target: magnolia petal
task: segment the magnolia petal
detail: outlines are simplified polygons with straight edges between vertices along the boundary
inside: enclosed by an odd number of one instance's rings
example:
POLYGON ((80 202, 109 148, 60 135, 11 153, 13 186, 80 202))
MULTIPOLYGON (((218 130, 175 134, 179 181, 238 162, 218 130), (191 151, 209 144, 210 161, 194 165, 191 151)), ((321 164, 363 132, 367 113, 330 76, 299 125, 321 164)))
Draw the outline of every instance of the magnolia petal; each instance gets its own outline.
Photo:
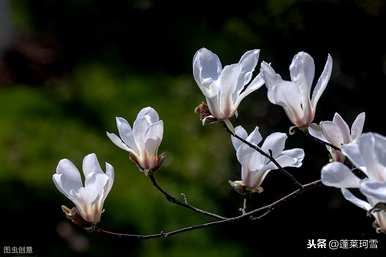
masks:
POLYGON ((213 116, 214 118, 219 119, 222 114, 221 110, 220 109, 220 96, 216 94, 212 97, 208 98, 209 97, 205 97, 206 99, 207 104, 209 111, 213 116))
POLYGON ((368 211, 371 209, 371 205, 367 202, 358 198, 354 195, 347 189, 346 188, 342 188, 341 190, 343 195, 345 199, 349 201, 355 205, 367 211, 368 211))
POLYGON ((303 96, 301 91, 299 91, 299 87, 293 82, 285 81, 281 79, 280 75, 276 74, 274 70, 267 63, 263 62, 261 65, 261 70, 266 86, 268 90, 268 98, 271 103, 279 105, 283 107, 292 123, 296 125, 303 119, 304 113, 302 109, 302 102, 303 96))
MULTIPOLYGON (((373 133, 373 134, 375 141, 374 140, 375 146, 375 152, 377 159, 377 161, 384 167, 378 167, 381 169, 386 169, 386 137, 376 133, 373 133)), ((385 181, 386 181, 386 173, 383 173, 382 176, 385 181)))
MULTIPOLYGON (((366 133, 364 134, 358 138, 358 143, 360 154, 361 154, 365 164, 367 172, 367 174, 369 178, 378 180, 384 178, 386 179, 385 171, 383 170, 384 168, 379 164, 377 156, 377 152, 375 148, 376 140, 374 134, 375 133, 366 133)), ((379 149, 380 151, 384 151, 383 149, 379 149)))
POLYGON ((266 177, 269 173, 272 170, 264 170, 256 172, 255 179, 255 186, 260 186, 262 184, 266 177))
POLYGON ((283 97, 278 97, 279 93, 289 87, 290 87, 296 91, 296 96, 301 96, 296 85, 293 83, 286 81, 283 80, 280 75, 276 73, 272 67, 267 63, 262 61, 261 66, 261 73, 265 82, 265 84, 268 90, 268 98, 271 103, 276 104, 282 105, 288 102, 289 101, 283 101, 281 98, 283 97))
POLYGON ((333 60, 329 53, 327 59, 327 60, 321 75, 318 80, 318 81, 313 91, 311 101, 312 106, 314 111, 319 100, 327 85, 331 75, 332 70, 332 66, 333 60))
POLYGON ((164 129, 163 121, 161 120, 156 122, 152 124, 151 124, 147 131, 145 136, 147 141, 148 138, 149 139, 155 139, 161 141, 163 137, 163 133, 164 129))
POLYGON ((75 204, 83 218, 88 221, 94 224, 98 223, 100 221, 100 217, 102 213, 103 208, 103 204, 105 197, 105 189, 108 182, 108 177, 105 173, 99 174, 94 175, 92 183, 87 186, 82 188, 77 192, 75 194, 77 198, 77 202, 75 204))
POLYGON ((128 146, 116 135, 114 133, 106 132, 106 134, 113 143, 120 148, 126 151, 132 152, 134 153, 132 149, 128 148, 128 146))
POLYGON ((322 168, 321 175, 321 180, 324 185, 333 187, 342 188, 358 188, 360 185, 360 179, 354 175, 350 169, 345 165, 339 162, 333 162, 326 165, 322 168))
POLYGON ((82 168, 85 178, 85 186, 87 187, 91 182, 92 177, 99 173, 100 174, 104 174, 100 166, 96 156, 95 153, 91 153, 84 157, 83 161, 82 168))
POLYGON ((153 158, 151 159, 157 158, 158 149, 160 145, 161 141, 158 139, 156 139, 150 138, 146 140, 145 146, 147 154, 147 158, 153 158))
MULTIPOLYGON (((235 134, 240 137, 244 139, 246 139, 248 136, 248 134, 246 130, 241 126, 237 126, 235 129, 235 134)), ((240 140, 235 137, 231 135, 231 138, 232 144, 235 150, 237 151, 239 147, 243 144, 240 140)))
POLYGON ((114 174, 114 169, 112 165, 106 162, 105 164, 106 170, 106 174, 108 178, 108 180, 105 186, 102 201, 104 201, 111 190, 114 180, 115 175, 114 174))
POLYGON ((144 116, 134 121, 133 130, 133 134, 135 142, 137 146, 139 152, 140 152, 144 151, 144 147, 145 141, 146 140, 145 136, 148 130, 151 125, 144 116))
POLYGON ((266 165, 267 161, 267 158, 259 153, 255 151, 252 151, 248 158, 244 163, 248 168, 249 169, 253 171, 258 172, 262 171, 266 165))
POLYGON ((240 58, 239 63, 241 67, 241 71, 240 80, 238 84, 237 92, 240 92, 247 83, 249 83, 252 77, 252 74, 257 64, 260 50, 258 49, 253 49, 255 50, 250 50, 243 54, 244 55, 240 58))
POLYGON ((299 53, 295 55, 290 66, 290 72, 291 80, 295 82, 299 85, 300 89, 303 93, 304 97, 305 97, 309 98, 310 96, 311 88, 315 73, 315 66, 313 58, 307 53, 303 52, 299 52, 299 53))
POLYGON ((348 125, 347 124, 343 119, 338 113, 335 113, 333 120, 333 123, 340 129, 342 138, 343 138, 343 143, 349 143, 351 140, 350 130, 348 125))
MULTIPOLYGON (((82 207, 79 209, 83 209, 87 210, 87 206, 88 207, 94 204, 98 199, 97 199, 99 196, 98 188, 95 186, 87 186, 89 187, 84 187, 80 188, 78 192, 75 193, 79 203, 82 207)), ((100 181, 105 179, 101 176, 98 176, 98 182, 95 182, 95 184, 103 184, 103 180, 102 182, 100 181)))
POLYGON ((239 61, 239 63, 242 67, 243 71, 247 71, 246 72, 254 70, 257 64, 259 56, 260 50, 258 49, 254 49, 246 52, 242 55, 239 61))
POLYGON ((265 140, 261 148, 263 151, 269 154, 269 150, 273 151, 272 152, 272 155, 274 158, 278 156, 284 149, 287 136, 285 133, 276 132, 271 134, 265 139, 265 140))
POLYGON ((314 123, 313 123, 308 127, 308 131, 310 135, 324 142, 325 142, 329 141, 324 137, 322 130, 320 126, 314 123))
MULTIPOLYGON (((297 148, 293 149, 283 151, 277 158, 276 156, 275 160, 280 164, 281 167, 297 167, 297 168, 302 166, 302 162, 305 154, 303 149, 297 148)), ((262 171, 271 170, 275 170, 280 169, 274 163, 270 161, 269 163, 264 166, 261 170, 262 171)))
POLYGON ((65 191, 64 187, 63 187, 61 179, 62 175, 63 174, 53 174, 52 179, 57 189, 69 199, 72 201, 74 201, 74 197, 70 194, 71 190, 70 188, 68 191, 65 191))
POLYGON ((159 121, 159 115, 157 111, 151 107, 146 107, 142 109, 141 109, 137 115, 137 118, 135 119, 140 119, 144 117, 145 117, 149 124, 159 121))
POLYGON ((246 166, 242 166, 241 174, 241 178, 245 186, 252 188, 256 187, 257 185, 257 173, 248 169, 246 166))
POLYGON ((266 176, 268 175, 269 171, 254 171, 250 170, 246 167, 243 166, 242 169, 242 180, 245 185, 246 186, 250 188, 256 188, 256 187, 261 185, 263 182, 266 176))
POLYGON ((360 191, 366 196, 377 201, 377 202, 381 202, 386 203, 386 181, 381 182, 377 181, 367 180, 361 184, 360 191))
POLYGON ((216 81, 221 73, 222 67, 221 63, 217 55, 205 48, 200 48, 196 53, 193 58, 193 74, 196 82, 203 94, 207 97, 212 97, 217 93, 213 85, 213 81, 216 81))
POLYGON ((237 149, 236 154, 237 158, 241 165, 248 165, 249 162, 252 157, 253 154, 255 154, 255 150, 248 146, 248 145, 243 144, 237 149))
POLYGON ((193 70, 194 78, 196 79, 197 83, 201 83, 202 79, 207 78, 211 78, 215 81, 217 79, 222 69, 222 66, 219 57, 211 51, 205 48, 200 48, 195 54, 193 58, 193 70))
POLYGON ((366 165, 359 148, 358 142, 358 138, 357 140, 349 144, 342 145, 341 150, 344 155, 347 156, 354 165, 354 166, 358 168, 367 174, 367 169, 365 165, 366 165))
POLYGON ((330 121, 325 121, 320 123, 320 126, 322 130, 322 132, 327 141, 333 145, 340 148, 344 141, 342 133, 339 127, 334 123, 330 121))
POLYGON ((366 115, 365 112, 363 112, 359 114, 354 121, 351 127, 351 138, 354 140, 359 137, 362 133, 364 125, 366 115))
POLYGON ((145 147, 147 154, 147 158, 156 159, 158 159, 158 149, 161 143, 163 136, 163 129, 164 129, 163 125, 163 121, 161 120, 151 125, 151 126, 148 131, 146 136, 145 147))
POLYGON ((106 186, 107 185, 109 181, 109 177, 103 172, 101 173, 99 173, 95 174, 89 182, 88 185, 85 186, 86 189, 91 188, 93 188, 97 193, 98 194, 98 198, 101 199, 103 198, 106 186))
MULTIPOLYGON (((283 80, 280 75, 276 73, 274 69, 267 63, 263 61, 261 64, 260 72, 262 75, 266 85, 268 89, 275 86, 275 84, 282 82, 283 80)), ((270 101, 272 102, 271 99, 270 101)))
POLYGON ((246 141, 247 141, 252 144, 257 146, 261 141, 262 139, 262 137, 259 131, 259 127, 257 125, 255 128, 249 135, 246 139, 246 141))
POLYGON ((234 108, 234 104, 236 100, 236 96, 237 90, 239 86, 239 79, 241 72, 242 66, 239 64, 233 64, 229 65, 226 65, 222 71, 217 81, 216 82, 220 91, 220 110, 230 110, 234 108))
POLYGON ((133 150, 131 149, 122 141, 120 137, 119 137, 115 134, 114 133, 106 132, 106 134, 113 143, 117 146, 122 149, 130 152, 131 151, 133 150))
POLYGON ((277 86, 272 88, 272 90, 268 90, 268 97, 272 103, 275 103, 283 107, 287 115, 291 121, 295 125, 299 125, 297 124, 302 122, 305 118, 305 113, 302 108, 302 94, 294 83, 290 82, 283 81, 282 83, 277 84, 277 86))
POLYGON ((304 158, 305 154, 304 150, 299 148, 293 148, 295 149, 291 149, 283 151, 282 154, 275 160, 283 167, 300 167, 302 166, 302 162, 304 158))
POLYGON ((135 151, 137 150, 137 146, 136 145, 133 137, 133 133, 131 128, 127 120, 121 117, 116 117, 116 124, 118 129, 119 135, 121 139, 127 146, 135 151))
POLYGON ((81 178, 79 171, 76 167, 70 160, 66 159, 61 159, 63 160, 60 160, 56 169, 56 173, 53 176, 53 180, 58 190, 71 200, 73 200, 72 191, 77 191, 82 187, 82 183, 81 178))
MULTIPOLYGON (((246 165, 251 170, 256 170, 263 166, 264 164, 265 157, 258 153, 252 148, 246 144, 242 143, 237 150, 236 154, 239 161, 242 165, 246 165)), ((259 131, 259 127, 255 127, 255 129, 244 139, 248 142, 256 146, 259 144, 262 139, 262 137, 259 131)))
POLYGON ((236 104, 237 107, 243 99, 247 96, 253 92, 257 90, 264 85, 264 81, 263 77, 261 73, 259 73, 247 87, 242 91, 237 99, 236 104))

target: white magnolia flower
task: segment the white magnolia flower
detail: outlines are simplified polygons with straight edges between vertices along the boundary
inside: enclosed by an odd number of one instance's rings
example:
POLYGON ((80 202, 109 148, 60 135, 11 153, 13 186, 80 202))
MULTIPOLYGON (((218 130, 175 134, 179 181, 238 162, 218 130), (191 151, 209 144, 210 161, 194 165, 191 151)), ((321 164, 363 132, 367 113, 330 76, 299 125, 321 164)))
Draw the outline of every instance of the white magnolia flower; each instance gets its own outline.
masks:
MULTIPOLYGON (((364 172, 367 177, 363 179, 358 178, 347 166, 339 162, 333 162, 323 167, 321 174, 322 183, 328 186, 336 187, 341 189, 343 194, 344 198, 361 208, 370 211, 381 204, 386 204, 386 138, 376 133, 365 133, 351 143, 342 146, 342 152, 353 164, 357 168, 364 172), (366 199, 360 199, 348 190, 348 188, 358 188, 366 199)), ((386 232, 386 209, 381 209, 371 212, 375 219, 379 231, 386 232)))
POLYGON ((114 179, 114 168, 108 163, 106 163, 106 173, 102 171, 98 161, 96 155, 93 153, 84 157, 83 162, 83 172, 85 180, 83 184, 79 170, 76 167, 69 159, 61 159, 56 169, 56 173, 52 177, 57 189, 73 202, 78 212, 84 220, 90 223, 95 224, 99 222, 103 211, 103 205, 106 198, 112 187, 114 179))
POLYGON ((146 173, 158 169, 162 160, 162 156, 158 156, 158 149, 163 137, 163 121, 159 119, 158 113, 151 107, 146 107, 139 112, 132 128, 125 118, 119 117, 116 118, 116 122, 119 134, 119 137, 112 133, 107 132, 107 135, 114 144, 120 148, 129 152, 130 159, 136 163, 140 170, 146 173))
POLYGON ((282 106, 291 122, 298 128, 306 128, 311 124, 314 118, 317 104, 319 99, 324 91, 330 78, 332 67, 332 59, 329 54, 322 73, 317 82, 311 96, 311 90, 314 78, 315 70, 315 66, 313 58, 308 54, 304 52, 300 52, 295 55, 290 66, 290 73, 291 81, 283 80, 279 74, 277 74, 271 66, 264 61, 261 65, 261 70, 268 92, 268 98, 271 103, 282 106))
MULTIPOLYGON (((262 190, 260 186, 268 173, 272 170, 278 169, 276 165, 269 159, 236 138, 232 137, 232 143, 236 151, 237 158, 242 167, 241 172, 241 181, 235 181, 231 182, 231 185, 237 188, 254 192, 262 190)), ((305 154, 304 153, 303 149, 297 148, 288 150, 284 150, 287 137, 287 134, 276 132, 267 137, 261 147, 262 150, 268 154, 272 150, 272 157, 283 167, 300 167, 305 154)), ((257 146, 262 141, 262 137, 259 132, 257 126, 252 133, 248 135, 246 131, 242 126, 238 126, 235 130, 236 135, 257 146)))
MULTIPOLYGON (((208 118, 220 120, 227 120, 237 113, 237 109, 241 101, 248 95, 262 86, 265 83, 259 73, 252 81, 252 74, 257 64, 260 50, 257 49, 248 51, 241 57, 238 63, 233 64, 223 67, 217 55, 205 48, 201 48, 195 53, 193 60, 193 71, 194 79, 204 95, 211 115, 208 118)), ((205 119, 203 119, 203 123, 205 123, 205 119)))
MULTIPOLYGON (((363 112, 356 117, 351 127, 351 131, 347 124, 339 114, 336 112, 332 121, 323 121, 318 125, 313 123, 309 126, 308 130, 311 135, 316 138, 322 141, 329 143, 337 148, 341 148, 342 145, 350 143, 362 135, 363 128, 365 120, 365 113, 363 112)), ((330 153, 333 160, 343 162, 345 158, 341 151, 335 149, 329 146, 326 147, 330 153)))

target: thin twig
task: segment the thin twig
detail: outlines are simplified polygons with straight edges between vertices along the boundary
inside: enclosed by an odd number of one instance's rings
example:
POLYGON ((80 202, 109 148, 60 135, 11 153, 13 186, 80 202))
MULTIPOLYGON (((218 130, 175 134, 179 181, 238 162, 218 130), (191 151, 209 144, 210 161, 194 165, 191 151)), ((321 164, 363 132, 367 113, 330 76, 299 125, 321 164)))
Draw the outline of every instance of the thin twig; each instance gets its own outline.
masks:
POLYGON ((315 137, 314 137, 311 135, 307 133, 304 133, 305 136, 310 135, 312 139, 320 143, 330 147, 334 149, 335 150, 340 151, 342 150, 338 147, 330 143, 315 137))
POLYGON ((112 232, 104 229, 99 228, 95 228, 94 231, 100 233, 121 237, 125 237, 139 239, 165 238, 178 234, 186 232, 209 227, 222 224, 235 222, 247 218, 254 220, 258 220, 264 217, 270 213, 275 209, 282 204, 295 197, 303 193, 320 185, 320 180, 317 180, 310 183, 302 185, 302 187, 271 203, 262 207, 255 209, 240 215, 224 219, 201 224, 194 225, 177 229, 172 231, 166 232, 162 231, 158 233, 145 235, 139 234, 129 234, 112 232), (255 217, 255 215, 263 211, 265 211, 261 214, 255 217))
POLYGON ((182 206, 191 210, 198 213, 214 218, 221 220, 226 220, 227 218, 223 216, 204 210, 198 208, 188 203, 186 196, 184 196, 184 201, 181 201, 163 189, 158 183, 155 178, 154 174, 149 174, 149 178, 155 188, 163 194, 168 201, 172 203, 177 205, 182 206))
POLYGON ((269 159, 280 171, 288 177, 300 188, 302 188, 303 185, 290 173, 280 165, 272 155, 272 152, 268 153, 264 152, 261 148, 256 145, 253 144, 242 138, 233 132, 226 126, 223 126, 226 128, 227 132, 231 134, 231 135, 258 152, 262 155, 269 159))
POLYGON ((96 227, 92 232, 101 233, 110 235, 118 237, 126 237, 140 239, 146 239, 157 238, 162 237, 162 236, 164 232, 161 231, 160 233, 144 235, 137 234, 133 234, 121 233, 114 232, 100 228, 96 227))

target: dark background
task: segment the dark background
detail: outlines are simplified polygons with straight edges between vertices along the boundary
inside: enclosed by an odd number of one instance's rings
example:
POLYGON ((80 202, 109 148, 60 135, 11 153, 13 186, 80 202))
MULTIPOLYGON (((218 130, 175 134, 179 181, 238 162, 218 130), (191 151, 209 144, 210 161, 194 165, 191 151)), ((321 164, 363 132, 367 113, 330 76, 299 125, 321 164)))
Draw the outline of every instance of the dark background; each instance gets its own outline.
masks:
MULTIPOLYGON (((125 116, 131 123, 141 108, 150 105, 157 109, 165 123, 165 136, 160 150, 168 153, 168 159, 158 175, 161 184, 176 194, 184 192, 194 204, 229 216, 238 214, 242 198, 229 187, 228 179, 239 179, 240 169, 228 136, 220 125, 202 127, 192 109, 204 99, 192 78, 191 62, 195 51, 204 46, 218 54, 224 64, 235 63, 247 49, 261 48, 260 59, 271 63, 282 76, 288 79, 288 67, 294 54, 305 50, 315 58, 316 76, 320 74, 329 52, 334 60, 332 78, 318 105, 315 121, 332 119, 334 112, 339 112, 350 125, 358 113, 366 111, 365 131, 385 132, 384 113, 384 89, 386 76, 385 33, 385 2, 381 0, 333 1, 272 0, 262 1, 168 1, 140 0, 136 1, 74 0, 59 1, 51 0, 0 0, 0 144, 1 246, 33 246, 35 256, 278 256, 282 254, 301 256, 336 256, 337 252, 330 250, 306 250, 307 239, 379 239, 379 250, 342 250, 338 254, 349 256, 385 256, 385 235, 376 234, 365 212, 343 199, 338 189, 323 187, 311 191, 284 205, 260 221, 226 225, 179 235, 172 238, 149 241, 129 240, 89 234, 69 224, 61 213, 60 204, 71 204, 53 185, 51 177, 59 160, 68 157, 79 166, 84 155, 94 151, 102 162, 107 161, 114 165, 116 174, 115 184, 107 200, 101 226, 131 233, 152 233, 206 221, 208 219, 167 203, 127 159, 127 155, 106 139, 105 130, 116 131, 114 116, 125 116)), ((291 125, 281 108, 268 103, 264 87, 244 99, 239 109, 239 118, 233 123, 243 125, 250 131, 258 124, 264 136, 276 131, 287 132, 291 125)), ((287 148, 302 147, 307 152, 303 168, 290 170, 301 182, 306 183, 319 178, 321 168, 329 159, 323 146, 298 132, 287 140, 287 148)), ((265 191, 249 201, 248 208, 257 207, 279 198, 295 188, 280 172, 273 171, 263 183, 265 191)))

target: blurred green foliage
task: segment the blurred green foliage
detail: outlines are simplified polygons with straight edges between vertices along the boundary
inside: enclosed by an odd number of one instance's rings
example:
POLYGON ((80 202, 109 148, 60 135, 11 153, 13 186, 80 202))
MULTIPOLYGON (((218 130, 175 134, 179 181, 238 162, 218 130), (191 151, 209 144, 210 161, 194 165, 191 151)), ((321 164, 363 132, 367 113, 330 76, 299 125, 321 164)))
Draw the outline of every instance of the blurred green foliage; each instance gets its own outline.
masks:
MULTIPOLYGON (((186 210, 169 204, 162 197, 128 159, 126 153, 113 145, 105 135, 106 130, 116 132, 114 116, 123 116, 132 122, 140 109, 148 105, 157 109, 165 124, 165 134, 160 150, 167 153, 168 158, 158 175, 162 184, 175 194, 185 193, 190 201, 210 209, 221 209, 210 195, 214 193, 219 197, 228 194, 227 179, 230 173, 228 162, 232 154, 227 135, 220 130, 213 128, 203 129, 197 116, 193 111, 195 104, 201 101, 200 94, 190 77, 144 76, 134 75, 118 76, 110 69, 102 64, 95 63, 77 67, 72 77, 64 80, 49 82, 44 87, 34 88, 22 85, 1 89, 0 100, 1 117, 0 138, 1 143, 0 154, 2 166, 0 176, 1 181, 17 180, 37 190, 47 189, 50 193, 47 201, 55 201, 57 206, 56 216, 60 217, 60 203, 72 204, 58 192, 50 180, 59 159, 64 158, 72 159, 80 168, 81 161, 85 154, 95 151, 101 163, 107 161, 115 167, 116 173, 115 183, 105 205, 106 211, 103 217, 103 225, 117 229, 130 228, 133 233, 150 233, 205 221, 186 210)), ((216 242, 206 230, 179 236, 179 238, 166 246, 161 239, 143 243, 136 256, 194 256, 194 249, 201 248, 206 256, 239 256, 240 252, 237 245, 227 245, 220 241, 216 242)), ((109 252, 105 251, 93 253, 102 256, 109 252)))

